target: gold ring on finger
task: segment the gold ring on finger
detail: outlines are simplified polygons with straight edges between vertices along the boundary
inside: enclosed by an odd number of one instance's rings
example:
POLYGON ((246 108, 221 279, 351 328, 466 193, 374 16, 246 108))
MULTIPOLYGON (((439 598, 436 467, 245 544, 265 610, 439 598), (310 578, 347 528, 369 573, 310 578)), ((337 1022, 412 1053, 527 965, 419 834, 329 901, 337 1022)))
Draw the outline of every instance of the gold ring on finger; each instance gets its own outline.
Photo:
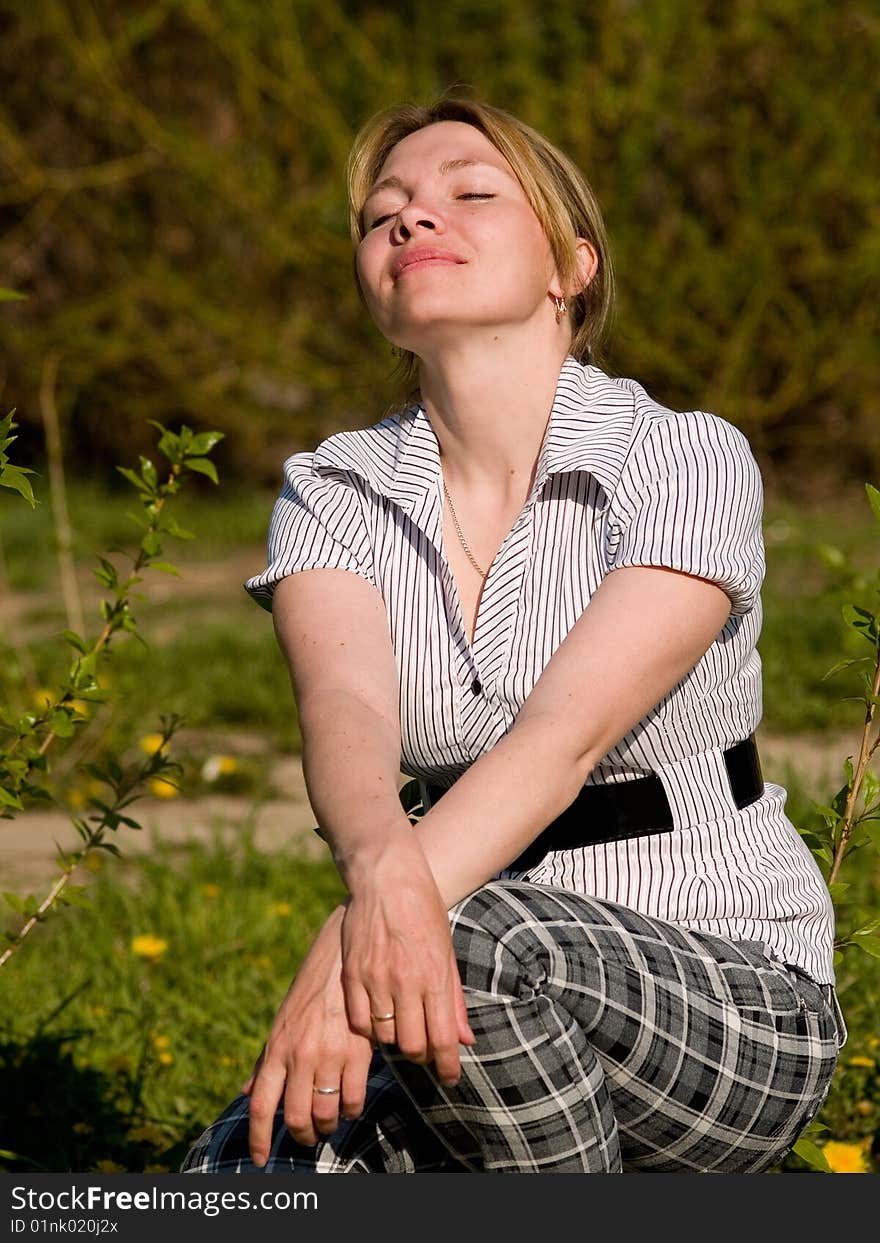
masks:
POLYGON ((332 1095, 339 1094, 341 1088, 337 1087, 321 1087, 315 1086, 313 1089, 314 1093, 322 1095, 332 1095))
POLYGON ((383 1015, 371 1014, 372 1020, 376 1022, 385 1022, 393 1020, 395 1018, 395 1014, 393 1011, 383 1015))

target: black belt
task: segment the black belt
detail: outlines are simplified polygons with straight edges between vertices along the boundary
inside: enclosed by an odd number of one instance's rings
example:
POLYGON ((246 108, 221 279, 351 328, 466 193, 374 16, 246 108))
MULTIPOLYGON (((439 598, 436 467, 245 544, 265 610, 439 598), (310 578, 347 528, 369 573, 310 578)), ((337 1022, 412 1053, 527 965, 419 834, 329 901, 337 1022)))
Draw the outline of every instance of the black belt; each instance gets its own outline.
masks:
MULTIPOLYGON (((672 810, 660 777, 653 773, 647 776, 613 784, 583 786, 572 804, 558 817, 508 866, 520 872, 534 867, 547 853, 670 831, 674 828, 672 810)), ((763 778, 755 739, 753 735, 722 753, 736 809, 741 809, 756 801, 763 792, 763 778)), ((426 785, 432 805, 447 792, 447 787, 426 785)))

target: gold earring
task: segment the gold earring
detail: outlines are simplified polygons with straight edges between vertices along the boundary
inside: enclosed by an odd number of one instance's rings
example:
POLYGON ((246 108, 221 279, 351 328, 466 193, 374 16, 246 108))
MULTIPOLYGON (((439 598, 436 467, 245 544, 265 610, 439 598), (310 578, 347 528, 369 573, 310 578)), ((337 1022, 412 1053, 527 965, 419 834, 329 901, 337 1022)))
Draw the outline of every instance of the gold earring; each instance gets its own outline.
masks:
POLYGON ((555 295, 551 295, 552 297, 555 309, 555 319, 557 324, 561 323, 562 318, 566 311, 566 301, 564 296, 555 295))

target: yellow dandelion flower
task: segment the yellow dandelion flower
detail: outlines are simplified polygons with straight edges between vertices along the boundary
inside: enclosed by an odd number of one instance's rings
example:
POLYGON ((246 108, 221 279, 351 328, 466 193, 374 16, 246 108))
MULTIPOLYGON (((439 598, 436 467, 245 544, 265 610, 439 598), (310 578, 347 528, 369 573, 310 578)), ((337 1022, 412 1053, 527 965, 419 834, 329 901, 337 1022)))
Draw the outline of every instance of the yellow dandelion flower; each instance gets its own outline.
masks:
POLYGON ((848 1059, 849 1066, 858 1067, 873 1068, 875 1065, 875 1060, 869 1057, 861 1055, 854 1055, 848 1059))
POLYGON ((202 779, 207 783, 215 782, 219 777, 231 775, 237 771, 238 763, 235 757, 227 755, 211 755, 203 764, 201 772, 202 779))
POLYGON ((167 941, 152 934, 141 934, 133 938, 131 942, 131 949, 134 954, 152 961, 162 958, 168 947, 167 941))
POLYGON ((221 890, 217 884, 211 883, 206 883, 202 885, 201 889, 204 896, 213 899, 219 897, 221 890))
POLYGON ((168 1047, 170 1043, 170 1039, 167 1035, 159 1034, 154 1034, 152 1038, 154 1046, 158 1049, 163 1049, 168 1047))
POLYGON ((880 1037, 873 1036, 869 1038, 867 1042, 869 1048, 876 1048, 880 1047, 880 1037))
POLYGON ((272 965, 272 961, 270 957, 264 954, 258 956, 255 960, 255 965, 262 969, 269 969, 272 965))
POLYGON ((285 917, 291 915, 292 907, 290 903, 286 901, 279 901, 274 903, 270 909, 271 913, 280 917, 285 917))
POLYGON ((180 793, 179 788, 171 782, 161 778, 156 777, 149 780, 148 787, 151 793, 156 797, 163 799, 171 799, 177 797, 180 793))
POLYGON ((174 1060, 173 1056, 168 1050, 162 1050, 158 1055, 158 1060, 161 1065, 166 1066, 171 1065, 174 1060))
POLYGON ((86 795, 84 791, 78 788, 72 788, 67 795, 67 801, 69 806, 77 811, 86 805, 86 795))
POLYGON ((151 733, 141 737, 138 744, 141 750, 148 755, 152 755, 162 750, 167 747, 167 742, 160 733, 151 733))
POLYGON ((830 1141, 823 1146, 823 1152, 831 1168, 834 1173, 869 1173, 869 1168, 864 1144, 836 1141, 830 1141))
POLYGON ((216 1062, 221 1066, 226 1067, 234 1065, 234 1060, 231 1056, 224 1054, 217 1056, 216 1062))
POLYGON ((857 1112, 862 1116, 871 1116, 874 1112, 874 1106, 871 1101, 863 1099, 857 1102, 856 1107, 857 1112))
POLYGON ((108 1013, 107 1009, 101 1005, 94 1005, 90 1007, 91 1015, 95 1018, 100 1019, 106 1017, 108 1013))

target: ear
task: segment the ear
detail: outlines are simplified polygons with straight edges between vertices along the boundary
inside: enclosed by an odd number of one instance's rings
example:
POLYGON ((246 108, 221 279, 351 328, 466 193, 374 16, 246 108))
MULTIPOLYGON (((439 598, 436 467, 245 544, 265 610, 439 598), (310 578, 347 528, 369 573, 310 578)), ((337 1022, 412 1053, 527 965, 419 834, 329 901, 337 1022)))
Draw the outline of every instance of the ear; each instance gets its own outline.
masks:
POLYGON ((588 240, 578 237, 576 241, 576 272, 574 294, 582 292, 590 283, 594 277, 598 268, 598 254, 595 247, 588 240))

